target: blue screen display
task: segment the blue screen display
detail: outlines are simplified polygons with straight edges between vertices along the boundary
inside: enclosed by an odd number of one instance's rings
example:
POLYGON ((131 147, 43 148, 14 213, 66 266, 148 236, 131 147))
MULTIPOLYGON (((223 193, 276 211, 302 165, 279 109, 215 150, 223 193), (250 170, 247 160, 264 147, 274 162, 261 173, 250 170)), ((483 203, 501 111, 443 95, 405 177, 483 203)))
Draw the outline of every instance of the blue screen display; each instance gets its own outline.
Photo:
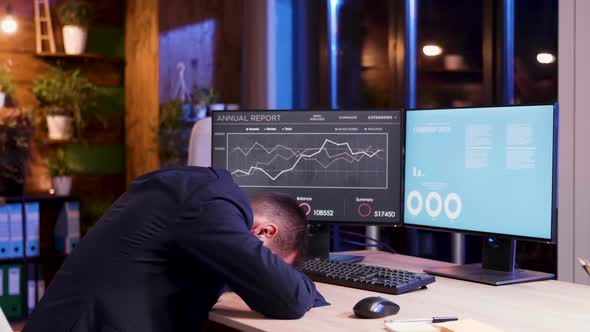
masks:
POLYGON ((404 223, 415 225, 546 239, 551 240, 552 204, 554 105, 532 106, 449 109, 410 111, 406 113, 406 151, 405 172, 404 223))

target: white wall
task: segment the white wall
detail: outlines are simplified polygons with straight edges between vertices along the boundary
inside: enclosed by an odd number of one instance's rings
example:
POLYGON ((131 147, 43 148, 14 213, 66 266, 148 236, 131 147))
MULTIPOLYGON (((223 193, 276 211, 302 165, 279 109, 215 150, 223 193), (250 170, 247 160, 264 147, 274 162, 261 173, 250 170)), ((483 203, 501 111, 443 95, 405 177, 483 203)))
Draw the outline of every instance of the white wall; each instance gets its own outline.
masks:
POLYGON ((590 22, 587 18, 590 13, 590 0, 559 0, 559 47, 558 60, 560 117, 559 172, 558 257, 558 278, 563 281, 590 284, 590 278, 581 268, 576 261, 576 257, 590 258, 590 148, 590 80, 590 22))

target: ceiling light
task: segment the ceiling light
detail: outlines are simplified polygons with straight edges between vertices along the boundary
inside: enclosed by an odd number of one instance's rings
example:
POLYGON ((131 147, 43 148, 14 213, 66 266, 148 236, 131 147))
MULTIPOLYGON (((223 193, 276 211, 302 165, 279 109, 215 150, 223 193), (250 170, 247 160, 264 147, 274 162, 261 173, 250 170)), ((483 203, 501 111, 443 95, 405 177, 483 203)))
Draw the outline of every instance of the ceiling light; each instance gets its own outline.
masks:
POLYGON ((441 54, 442 54, 443 51, 441 47, 440 46, 431 44, 432 45, 425 45, 422 50, 425 56, 437 56, 441 54))
POLYGON ((12 34, 16 32, 18 28, 18 24, 15 18, 11 15, 12 13, 12 9, 10 5, 7 5, 6 10, 7 15, 0 21, 0 28, 4 34, 12 34))
POLYGON ((555 62, 556 59, 554 55, 550 53, 546 53, 545 52, 537 54, 536 58, 539 63, 544 64, 549 64, 555 62))

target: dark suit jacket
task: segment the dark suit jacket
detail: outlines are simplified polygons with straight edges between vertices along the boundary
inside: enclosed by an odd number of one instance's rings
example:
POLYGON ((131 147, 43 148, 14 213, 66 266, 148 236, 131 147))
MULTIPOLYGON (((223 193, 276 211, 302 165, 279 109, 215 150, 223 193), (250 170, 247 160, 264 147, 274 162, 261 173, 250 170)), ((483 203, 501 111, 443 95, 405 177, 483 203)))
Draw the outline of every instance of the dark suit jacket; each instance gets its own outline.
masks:
POLYGON ((56 275, 23 331, 131 332, 197 331, 218 298, 225 283, 240 296, 251 308, 269 317, 287 319, 297 319, 313 306, 316 290, 313 282, 306 276, 285 263, 268 249, 250 232, 252 225, 252 212, 247 199, 227 171, 196 167, 185 167, 148 173, 134 180, 126 193, 122 195, 87 234, 56 275))

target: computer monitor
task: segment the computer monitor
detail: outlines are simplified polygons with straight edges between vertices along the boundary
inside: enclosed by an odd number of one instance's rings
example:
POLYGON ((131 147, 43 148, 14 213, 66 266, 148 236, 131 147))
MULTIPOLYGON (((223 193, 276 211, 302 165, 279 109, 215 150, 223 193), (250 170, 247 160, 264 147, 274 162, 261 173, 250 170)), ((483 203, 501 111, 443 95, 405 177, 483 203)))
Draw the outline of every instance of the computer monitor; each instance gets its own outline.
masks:
POLYGON ((471 264, 442 269, 426 271, 434 274, 497 285, 550 278, 554 275, 515 268, 515 239, 549 242, 554 242, 556 238, 556 190, 557 130, 558 118, 557 105, 538 105, 477 108, 410 110, 406 112, 404 206, 403 224, 407 226, 485 235, 481 264, 471 264))
POLYGON ((402 124, 400 111, 241 111, 237 112, 213 112, 212 166, 226 168, 233 176, 236 183, 247 193, 275 191, 287 193, 296 199, 305 211, 310 221, 336 224, 391 225, 401 223, 400 213, 401 197, 401 156, 402 124))
POLYGON ((360 257, 330 254, 330 224, 379 225, 401 225, 402 127, 401 111, 274 111, 213 112, 212 166, 229 169, 237 184, 248 194, 273 191, 287 193, 296 199, 312 224, 310 235, 309 256, 345 261, 358 261, 360 257))

